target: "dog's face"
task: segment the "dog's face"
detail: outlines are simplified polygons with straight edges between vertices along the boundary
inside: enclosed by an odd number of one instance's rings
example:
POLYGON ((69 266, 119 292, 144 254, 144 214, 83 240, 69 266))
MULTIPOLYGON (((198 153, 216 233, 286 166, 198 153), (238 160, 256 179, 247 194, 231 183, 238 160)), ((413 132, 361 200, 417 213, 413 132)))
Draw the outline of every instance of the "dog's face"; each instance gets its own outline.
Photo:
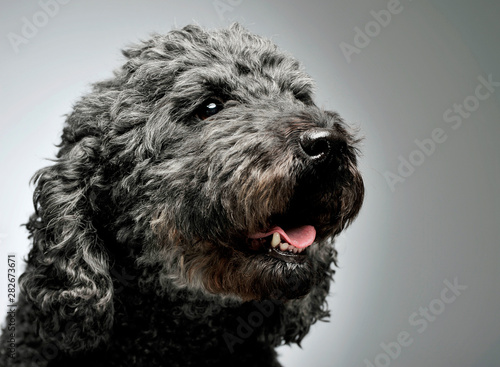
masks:
POLYGON ((208 31, 192 26, 151 39, 123 52, 128 60, 112 79, 95 84, 93 90, 76 104, 67 119, 55 164, 40 170, 35 178, 37 185, 34 196, 36 211, 27 225, 33 241, 26 270, 19 281, 26 299, 33 305, 41 337, 65 350, 77 351, 94 348, 107 338, 114 321, 117 276, 112 274, 122 263, 136 277, 128 292, 139 290, 175 298, 179 293, 191 300, 204 299, 212 304, 238 307, 244 301, 270 298, 286 301, 280 311, 276 330, 269 333, 288 342, 300 340, 314 322, 327 314, 324 308, 335 256, 332 240, 358 214, 363 198, 363 183, 356 166, 357 140, 337 114, 319 109, 311 98, 312 81, 293 58, 281 52, 269 41, 249 33, 237 24, 226 30, 208 31), (59 325, 65 325, 66 336, 58 340, 59 325))
POLYGON ((356 166, 356 139, 336 113, 321 110, 315 106, 311 96, 312 82, 294 59, 280 51, 270 42, 249 34, 238 27, 211 34, 190 26, 124 52, 130 58, 121 73, 122 82, 117 93, 115 125, 107 134, 111 143, 120 144, 106 160, 110 164, 108 171, 121 172, 112 185, 114 207, 123 209, 120 219, 129 216, 129 221, 121 228, 117 227, 118 238, 123 242, 140 240, 144 246, 140 261, 144 264, 161 266, 164 276, 179 286, 199 288, 211 293, 238 296, 245 300, 268 298, 293 299, 304 295, 328 277, 335 254, 330 239, 344 228, 357 214, 363 198, 363 183, 356 166), (147 238, 131 239, 130 221, 138 228, 134 233, 148 234, 147 238), (135 120, 139 115, 144 117, 139 125, 135 120))

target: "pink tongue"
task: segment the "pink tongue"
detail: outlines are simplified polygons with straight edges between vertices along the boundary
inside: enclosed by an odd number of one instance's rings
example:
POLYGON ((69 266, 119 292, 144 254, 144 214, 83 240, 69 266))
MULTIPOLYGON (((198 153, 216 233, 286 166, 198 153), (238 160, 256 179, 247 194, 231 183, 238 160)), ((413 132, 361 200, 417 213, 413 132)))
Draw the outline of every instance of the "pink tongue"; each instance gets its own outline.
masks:
POLYGON ((307 225, 299 227, 290 229, 286 232, 279 226, 274 227, 265 233, 256 233, 248 237, 254 239, 259 239, 271 235, 276 232, 280 234, 281 238, 291 245, 298 248, 305 248, 309 246, 314 242, 316 235, 316 231, 314 227, 310 225, 307 225))

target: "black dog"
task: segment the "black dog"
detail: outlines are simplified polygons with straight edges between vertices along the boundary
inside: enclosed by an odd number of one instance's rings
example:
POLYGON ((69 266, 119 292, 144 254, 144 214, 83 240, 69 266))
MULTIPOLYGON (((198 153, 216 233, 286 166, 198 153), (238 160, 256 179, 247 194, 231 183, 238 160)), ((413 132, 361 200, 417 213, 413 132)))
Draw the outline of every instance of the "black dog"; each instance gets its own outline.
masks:
POLYGON ((267 40, 253 35, 237 24, 228 29, 207 32, 193 25, 159 36, 124 51, 127 61, 110 80, 95 84, 92 92, 81 99, 67 118, 56 163, 36 173, 35 212, 27 225, 34 243, 22 278, 14 346, 8 331, 2 333, 1 366, 255 366, 279 366, 274 348, 282 343, 299 343, 314 322, 329 315, 325 304, 335 262, 333 238, 353 220, 361 207, 364 192, 362 179, 356 167, 357 139, 337 114, 319 109, 312 100, 312 81, 302 70, 299 63, 267 40))

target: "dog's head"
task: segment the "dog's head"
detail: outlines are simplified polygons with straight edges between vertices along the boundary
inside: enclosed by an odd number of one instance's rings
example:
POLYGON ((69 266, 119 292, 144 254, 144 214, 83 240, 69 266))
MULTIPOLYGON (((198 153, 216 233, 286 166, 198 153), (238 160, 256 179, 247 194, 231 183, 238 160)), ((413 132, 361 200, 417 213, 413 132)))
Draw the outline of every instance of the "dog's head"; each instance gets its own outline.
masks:
POLYGON ((24 290, 38 311, 43 333, 50 335, 62 320, 79 323, 68 334, 73 350, 95 346, 105 334, 95 328, 96 323, 106 330, 112 322, 113 290, 108 261, 120 251, 137 256, 137 268, 154 268, 165 293, 178 289, 194 290, 210 297, 245 301, 272 298, 305 304, 319 313, 327 293, 335 255, 332 239, 355 218, 361 206, 364 191, 361 177, 356 167, 357 139, 337 114, 319 109, 312 100, 312 81, 302 70, 299 63, 269 41, 251 34, 237 24, 229 29, 209 32, 193 26, 161 35, 123 51, 128 60, 112 79, 95 85, 93 91, 76 104, 66 123, 56 164, 38 172, 35 199, 37 211, 28 224, 35 240, 27 271, 21 281, 24 290))

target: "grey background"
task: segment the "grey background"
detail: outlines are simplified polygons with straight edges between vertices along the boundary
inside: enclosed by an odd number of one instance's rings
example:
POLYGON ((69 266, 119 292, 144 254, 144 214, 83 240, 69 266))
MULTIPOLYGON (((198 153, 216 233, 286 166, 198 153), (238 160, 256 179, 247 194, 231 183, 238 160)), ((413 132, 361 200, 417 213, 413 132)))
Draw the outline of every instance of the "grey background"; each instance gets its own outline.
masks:
POLYGON ((330 1, 273 1, 253 0, 189 1, 73 0, 61 6, 36 33, 16 50, 9 38, 13 33, 22 36, 23 17, 31 21, 42 9, 38 1, 1 0, 0 29, 0 176, 0 304, 6 305, 6 254, 16 252, 19 262, 29 249, 23 226, 32 210, 31 197, 33 188, 27 183, 37 168, 47 165, 55 152, 65 114, 90 83, 111 75, 111 71, 121 63, 120 48, 155 31, 163 32, 195 22, 208 27, 224 26, 237 19, 254 32, 270 37, 284 49, 295 55, 317 81, 316 100, 320 106, 338 111, 347 121, 360 127, 365 137, 361 167, 366 181, 367 199, 357 222, 337 239, 341 262, 329 302, 332 313, 331 322, 316 324, 300 348, 286 346, 279 349, 284 366, 366 366, 370 363, 381 366, 430 367, 500 367, 500 194, 499 190, 500 87, 479 103, 457 129, 443 117, 447 110, 474 95, 480 76, 500 82, 500 1, 401 0, 400 11, 348 62, 339 45, 343 42, 354 45, 355 27, 362 29, 375 19, 370 12, 387 9, 389 0, 330 1), (435 128, 441 128, 447 139, 421 160, 412 173, 391 190, 383 174, 397 174, 401 159, 418 158, 416 140, 430 139, 435 128), (413 313, 431 305, 437 314, 424 330, 409 321, 413 313), (385 356, 381 344, 395 342, 402 331, 413 340, 392 358, 385 356), (447 280, 467 287, 447 305, 439 301, 447 280), (225 13, 217 12, 216 5, 226 4, 225 13))

